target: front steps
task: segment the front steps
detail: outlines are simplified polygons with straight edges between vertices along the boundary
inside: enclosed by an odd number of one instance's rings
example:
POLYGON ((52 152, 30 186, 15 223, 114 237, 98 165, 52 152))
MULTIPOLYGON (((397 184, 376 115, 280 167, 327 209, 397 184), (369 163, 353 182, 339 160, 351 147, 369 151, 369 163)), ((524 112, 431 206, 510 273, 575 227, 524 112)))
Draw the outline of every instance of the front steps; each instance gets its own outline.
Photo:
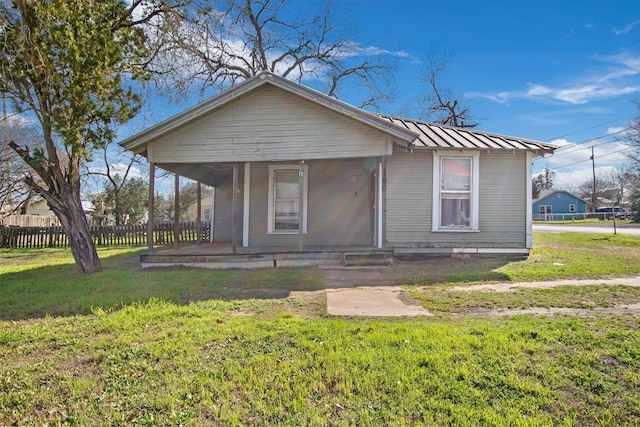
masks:
POLYGON ((365 252, 344 252, 343 261, 344 266, 351 267, 387 266, 391 265, 393 261, 393 251, 367 251, 365 252))

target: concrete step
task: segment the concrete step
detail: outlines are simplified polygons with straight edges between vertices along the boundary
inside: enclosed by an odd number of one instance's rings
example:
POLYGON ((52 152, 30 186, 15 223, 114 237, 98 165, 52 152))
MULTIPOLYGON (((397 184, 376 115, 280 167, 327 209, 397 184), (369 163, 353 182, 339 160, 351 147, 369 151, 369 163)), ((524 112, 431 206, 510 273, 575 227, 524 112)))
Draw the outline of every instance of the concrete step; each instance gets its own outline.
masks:
POLYGON ((344 255, 343 262, 345 266, 387 266, 392 264, 393 260, 393 256, 391 252, 379 251, 374 252, 345 252, 344 255))

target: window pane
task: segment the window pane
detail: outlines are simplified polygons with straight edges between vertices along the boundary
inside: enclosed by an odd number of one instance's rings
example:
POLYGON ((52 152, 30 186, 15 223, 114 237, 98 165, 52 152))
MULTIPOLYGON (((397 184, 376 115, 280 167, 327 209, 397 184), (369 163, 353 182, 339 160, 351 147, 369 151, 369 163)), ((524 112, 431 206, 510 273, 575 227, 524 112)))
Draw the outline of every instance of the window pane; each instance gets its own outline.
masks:
POLYGON ((298 230, 300 221, 299 216, 299 176, 297 171, 293 170, 287 170, 283 171, 274 171, 275 184, 274 211, 274 230, 298 230))
POLYGON ((285 170, 287 171, 275 171, 274 175, 276 188, 275 198, 276 200, 283 199, 297 199, 299 191, 299 176, 297 171, 285 170))
POLYGON ((455 191, 470 191, 471 187, 471 163, 472 159, 468 158, 442 158, 442 169, 441 173, 442 177, 442 181, 441 186, 442 190, 455 191))
POLYGON ((441 221, 440 227, 468 227, 470 224, 471 211, 470 210, 470 201, 468 195, 452 194, 442 194, 441 205, 441 213, 440 217, 441 221))

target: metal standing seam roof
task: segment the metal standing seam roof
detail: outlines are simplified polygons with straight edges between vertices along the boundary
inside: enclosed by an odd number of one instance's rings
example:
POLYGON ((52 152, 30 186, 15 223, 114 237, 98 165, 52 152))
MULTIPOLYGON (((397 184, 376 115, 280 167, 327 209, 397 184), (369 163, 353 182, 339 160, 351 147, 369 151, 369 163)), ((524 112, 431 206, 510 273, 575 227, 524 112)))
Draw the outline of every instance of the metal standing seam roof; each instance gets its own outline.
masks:
POLYGON ((490 149, 513 150, 526 150, 552 152, 556 147, 550 144, 514 137, 495 134, 469 129, 452 127, 421 121, 390 116, 380 115, 380 117, 398 126, 404 127, 418 134, 418 138, 412 143, 412 147, 429 148, 460 149, 490 149))

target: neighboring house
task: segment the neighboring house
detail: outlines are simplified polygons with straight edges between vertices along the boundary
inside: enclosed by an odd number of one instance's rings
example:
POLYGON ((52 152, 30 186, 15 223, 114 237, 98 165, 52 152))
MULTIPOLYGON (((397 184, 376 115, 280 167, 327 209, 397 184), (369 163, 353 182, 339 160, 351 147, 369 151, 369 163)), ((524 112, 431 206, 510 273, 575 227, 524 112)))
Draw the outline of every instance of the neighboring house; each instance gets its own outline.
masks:
MULTIPOLYGON (((201 206, 200 219, 204 222, 209 222, 213 220, 214 204, 214 191, 207 194, 203 194, 200 202, 201 206)), ((194 200, 186 205, 187 217, 189 221, 194 221, 198 218, 197 211, 197 207, 198 205, 197 200, 194 200)))
POLYGON ((150 161, 152 175, 156 166, 215 187, 215 240, 266 252, 294 248, 301 252, 356 247, 391 250, 395 253, 453 254, 458 252, 512 254, 528 254, 531 243, 531 165, 533 157, 553 152, 554 146, 539 142, 370 113, 273 74, 263 73, 140 133, 122 142, 123 147, 144 156, 150 161))
POLYGON ((584 216, 588 211, 589 202, 565 190, 548 189, 541 191, 539 197, 533 201, 533 218, 542 220, 549 219, 556 217, 560 218, 564 215, 584 216))

